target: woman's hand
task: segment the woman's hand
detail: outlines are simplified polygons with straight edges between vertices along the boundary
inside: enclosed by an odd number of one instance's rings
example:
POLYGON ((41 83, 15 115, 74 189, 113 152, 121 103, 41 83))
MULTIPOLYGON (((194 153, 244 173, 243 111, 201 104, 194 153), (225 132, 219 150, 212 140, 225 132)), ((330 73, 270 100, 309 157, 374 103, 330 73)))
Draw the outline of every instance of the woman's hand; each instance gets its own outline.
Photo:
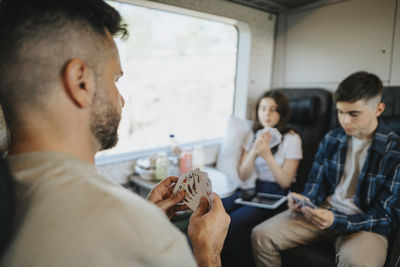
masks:
POLYGON ((271 136, 269 132, 265 132, 259 135, 258 135, 253 145, 253 148, 256 155, 267 155, 272 154, 269 146, 271 138, 271 136))

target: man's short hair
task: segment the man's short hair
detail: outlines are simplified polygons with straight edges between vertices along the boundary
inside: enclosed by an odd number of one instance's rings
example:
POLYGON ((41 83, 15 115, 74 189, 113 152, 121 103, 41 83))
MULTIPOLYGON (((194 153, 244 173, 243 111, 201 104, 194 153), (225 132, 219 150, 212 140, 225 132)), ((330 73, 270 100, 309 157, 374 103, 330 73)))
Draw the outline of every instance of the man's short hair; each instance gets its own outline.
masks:
POLYGON ((50 94, 55 84, 60 82, 62 73, 67 63, 74 58, 81 58, 97 75, 99 70, 99 62, 106 57, 104 46, 108 34, 126 36, 127 32, 126 25, 122 23, 119 13, 112 7, 102 0, 1 0, 0 5, 0 53, 0 102, 8 119, 18 113, 22 103, 35 103, 39 107, 48 101, 42 99, 50 94))
POLYGON ((383 89, 383 85, 381 80, 374 74, 363 71, 361 71, 352 74, 343 80, 339 85, 337 89, 334 94, 334 98, 335 102, 348 102, 352 103, 357 101, 363 99, 367 101, 373 98, 377 98, 381 99, 383 89))

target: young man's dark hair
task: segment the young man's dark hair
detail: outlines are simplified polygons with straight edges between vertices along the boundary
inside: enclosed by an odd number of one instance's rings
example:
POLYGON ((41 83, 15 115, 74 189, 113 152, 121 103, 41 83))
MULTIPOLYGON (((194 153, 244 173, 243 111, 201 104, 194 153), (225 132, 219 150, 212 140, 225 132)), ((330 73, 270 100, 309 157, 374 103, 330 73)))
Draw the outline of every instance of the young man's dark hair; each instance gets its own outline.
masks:
POLYGON ((100 64, 96 64, 104 58, 97 55, 101 53, 103 42, 99 40, 106 37, 107 31, 112 35, 127 35, 126 25, 122 23, 121 17, 117 11, 103 1, 88 0, 4 0, 0 2, 0 54, 0 102, 4 109, 7 118, 14 117, 15 113, 19 111, 19 105, 27 100, 35 99, 39 105, 43 105, 48 100, 42 98, 52 89, 48 85, 58 80, 61 74, 50 70, 62 69, 71 58, 83 58, 96 73, 100 64))
POLYGON ((379 101, 381 100, 383 85, 380 79, 374 74, 363 71, 359 71, 350 75, 341 82, 338 87, 334 94, 334 98, 335 102, 349 102, 353 103, 361 99, 368 100, 372 98, 379 97, 379 101))

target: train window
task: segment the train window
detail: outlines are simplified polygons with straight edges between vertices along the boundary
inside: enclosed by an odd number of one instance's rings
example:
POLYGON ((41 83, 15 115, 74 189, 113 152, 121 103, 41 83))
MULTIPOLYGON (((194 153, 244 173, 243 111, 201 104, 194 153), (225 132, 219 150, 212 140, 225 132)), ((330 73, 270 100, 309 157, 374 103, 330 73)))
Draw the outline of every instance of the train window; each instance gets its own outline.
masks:
POLYGON ((129 29, 130 35, 127 40, 116 40, 124 73, 118 84, 119 89, 125 100, 119 131, 119 141, 117 146, 107 151, 100 152, 97 157, 107 155, 152 149, 168 145, 169 134, 174 134, 179 142, 188 143, 220 138, 224 135, 227 119, 234 112, 236 72, 238 48, 238 31, 235 25, 199 17, 141 6, 135 5, 135 1, 115 2, 108 2, 120 12, 129 29))

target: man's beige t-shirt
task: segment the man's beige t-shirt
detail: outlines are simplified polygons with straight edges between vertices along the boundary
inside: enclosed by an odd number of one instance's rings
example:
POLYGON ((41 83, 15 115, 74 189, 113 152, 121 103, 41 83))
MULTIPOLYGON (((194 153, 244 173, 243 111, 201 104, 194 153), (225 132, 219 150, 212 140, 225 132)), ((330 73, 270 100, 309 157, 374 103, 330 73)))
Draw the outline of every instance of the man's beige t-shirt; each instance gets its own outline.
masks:
POLYGON ((99 267, 130 266, 195 266, 196 264, 190 249, 183 234, 171 224, 165 214, 156 206, 99 175, 94 165, 65 154, 53 152, 36 152, 7 157, 10 167, 16 179, 17 201, 17 217, 14 237, 3 259, 2 266, 18 267, 25 266, 35 267, 56 266, 61 267, 66 266, 83 267, 94 266, 99 267))

